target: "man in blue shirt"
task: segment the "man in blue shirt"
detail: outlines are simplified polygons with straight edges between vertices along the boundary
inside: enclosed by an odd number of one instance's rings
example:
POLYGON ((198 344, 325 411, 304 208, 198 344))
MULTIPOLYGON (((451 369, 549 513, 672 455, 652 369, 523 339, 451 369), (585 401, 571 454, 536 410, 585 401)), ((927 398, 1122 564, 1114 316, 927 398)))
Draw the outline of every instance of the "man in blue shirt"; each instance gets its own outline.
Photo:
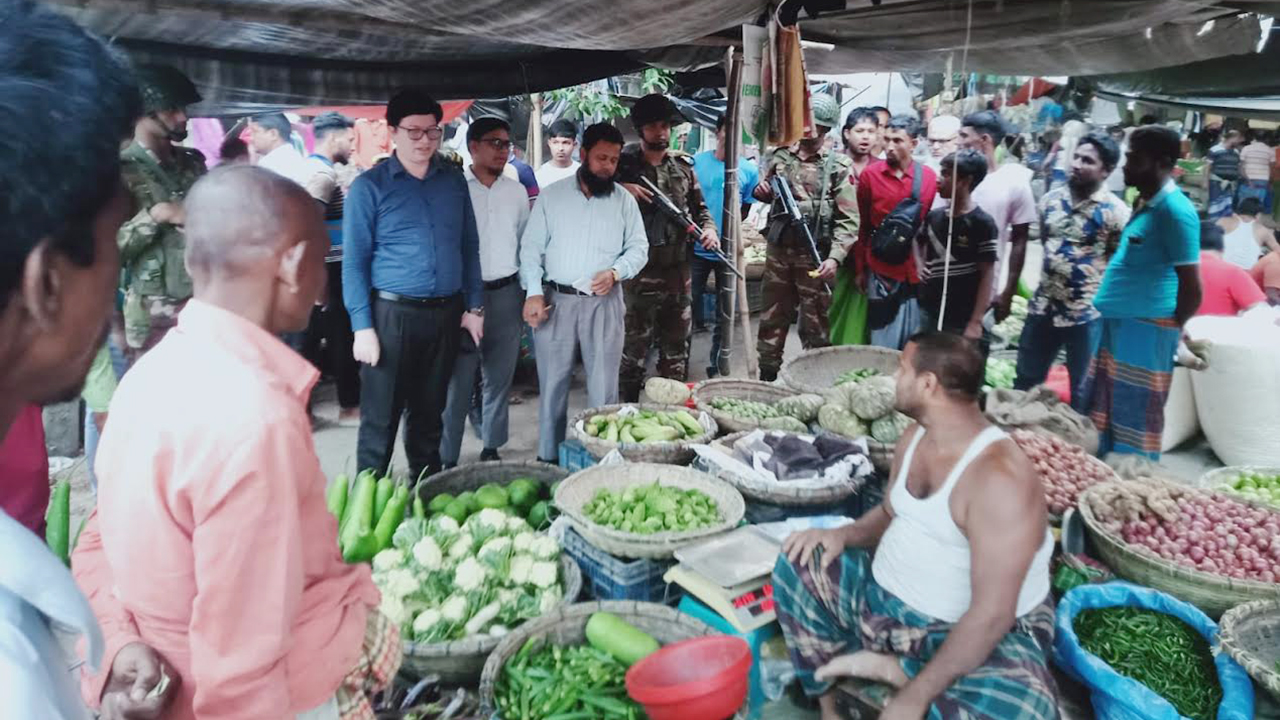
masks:
POLYGON ((1131 136, 1124 171, 1126 185, 1137 188, 1140 200, 1122 233, 1118 249, 1106 269, 1093 303, 1102 318, 1100 345, 1082 395, 1090 399, 1091 416, 1100 434, 1099 456, 1111 452, 1138 454, 1159 460, 1164 421, 1163 413, 1183 324, 1198 311, 1202 295, 1199 271, 1199 218, 1191 201, 1176 187, 1171 174, 1182 149, 1177 132, 1166 127, 1153 125, 1136 129, 1131 136))
POLYGON ((353 355, 364 366, 361 376, 361 418, 357 452, 358 468, 387 471, 401 415, 405 414, 405 447, 411 477, 439 471, 443 412, 460 338, 457 328, 462 326, 478 345, 483 332, 483 295, 477 227, 466 181, 461 170, 437 155, 443 135, 441 105, 419 89, 405 89, 392 96, 386 111, 395 150, 391 158, 355 179, 347 194, 343 224, 343 294, 354 332, 353 355))
MULTIPOLYGON (((717 144, 715 150, 699 153, 694 158, 694 170, 707 207, 716 225, 717 234, 723 237, 723 209, 725 174, 725 117, 721 114, 716 125, 717 144)), ((706 323, 704 297, 708 279, 720 263, 716 254, 695 243, 692 271, 693 316, 695 329, 705 329, 706 323)), ((742 157, 738 157, 738 174, 741 209, 744 219, 752 199, 752 194, 758 182, 759 172, 754 162, 742 157)), ((709 377, 716 377, 719 373, 722 338, 721 322, 723 311, 717 292, 710 362, 707 371, 709 377)), ((732 276, 725 272, 719 272, 715 275, 718 290, 725 282, 732 282, 732 276)))

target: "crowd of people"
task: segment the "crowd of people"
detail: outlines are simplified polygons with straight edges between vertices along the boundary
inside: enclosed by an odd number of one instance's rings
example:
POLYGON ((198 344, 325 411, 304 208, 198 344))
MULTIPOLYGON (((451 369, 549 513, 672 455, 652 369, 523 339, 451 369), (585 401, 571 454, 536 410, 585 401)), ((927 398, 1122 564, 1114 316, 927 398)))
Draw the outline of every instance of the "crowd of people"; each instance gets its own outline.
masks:
MULTIPOLYGON (((538 458, 554 463, 565 435, 570 381, 581 357, 590 406, 637 400, 653 353, 659 375, 685 381, 708 280, 726 280, 719 251, 726 178, 723 119, 716 148, 693 156, 670 149, 679 111, 661 94, 640 98, 631 110, 634 144, 612 123, 551 125, 545 166, 514 170, 512 128, 502 117, 474 117, 467 128, 465 166, 443 154, 444 108, 422 89, 403 89, 387 100, 392 154, 349 182, 339 170, 351 155, 352 120, 334 112, 316 117, 310 157, 294 147, 290 120, 277 112, 252 118, 245 154, 230 149, 217 169, 182 143, 197 88, 173 67, 132 67, 66 17, 24 2, 0 10, 0 111, 12 131, 0 143, 5 235, 0 281, 0 432, 29 417, 28 406, 84 395, 98 499, 75 544, 72 575, 25 525, 0 512, 0 549, 23 562, 0 566, 0 691, 14 717, 136 717, 373 718, 368 693, 391 682, 400 661, 400 631, 382 615, 368 567, 342 563, 312 437, 311 400, 320 372, 304 357, 322 337, 345 423, 358 423, 358 467, 387 469, 402 423, 409 474, 419 478, 458 463, 466 418, 478 409, 483 460, 497 460, 508 439, 509 396, 525 326, 531 328, 540 392, 538 458), (48 142, 39 120, 60 117, 66 142, 48 142), (84 664, 64 651, 63 630, 81 638, 84 664)), ((1280 299, 1280 250, 1258 219, 1267 203, 1244 184, 1231 212, 1205 224, 1172 178, 1183 140, 1173 129, 1149 123, 1126 133, 1124 154, 1112 133, 1073 129, 1060 183, 1036 201, 1029 168, 1008 160, 1007 125, 996 110, 921 119, 868 107, 846 113, 838 148, 825 137, 843 124, 837 99, 813 96, 814 136, 768 153, 759 165, 739 157, 737 213, 757 201, 770 204, 758 345, 761 379, 776 379, 793 322, 805 347, 865 343, 901 351, 895 406, 915 421, 899 441, 885 503, 851 528, 793 535, 776 570, 779 617, 804 687, 831 713, 830 678, 853 673, 898 687, 885 717, 920 717, 932 706, 977 717, 1053 717, 1054 688, 1046 666, 1048 555, 1044 500, 1027 461, 977 407, 993 324, 1009 316, 1035 223, 1045 258, 1020 344, 1017 386, 1039 385, 1060 350, 1066 351, 1075 407, 1092 415, 1106 451, 1159 456, 1161 406, 1184 323, 1195 313, 1235 314, 1280 299), (1132 207, 1107 186, 1123 159, 1123 183, 1138 193, 1132 207)), ((717 332, 708 370, 719 368, 717 332)))

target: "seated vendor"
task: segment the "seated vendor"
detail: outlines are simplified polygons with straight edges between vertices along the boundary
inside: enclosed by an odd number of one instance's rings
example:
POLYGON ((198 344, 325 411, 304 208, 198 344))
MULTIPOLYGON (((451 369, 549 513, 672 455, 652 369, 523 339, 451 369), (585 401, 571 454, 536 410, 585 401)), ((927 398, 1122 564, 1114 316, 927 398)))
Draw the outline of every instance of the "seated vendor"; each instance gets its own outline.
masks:
POLYGON ((797 533, 787 539, 773 575, 777 613, 790 653, 806 693, 819 698, 824 720, 839 717, 830 683, 843 675, 872 680, 897 688, 880 718, 1057 718, 1056 689, 1047 664, 1053 628, 1049 565, 1053 542, 1048 530, 1044 491, 1031 463, 1005 434, 986 420, 977 403, 985 366, 976 344, 956 334, 923 333, 909 340, 897 370, 896 407, 915 421, 899 439, 884 502, 848 526, 797 533))

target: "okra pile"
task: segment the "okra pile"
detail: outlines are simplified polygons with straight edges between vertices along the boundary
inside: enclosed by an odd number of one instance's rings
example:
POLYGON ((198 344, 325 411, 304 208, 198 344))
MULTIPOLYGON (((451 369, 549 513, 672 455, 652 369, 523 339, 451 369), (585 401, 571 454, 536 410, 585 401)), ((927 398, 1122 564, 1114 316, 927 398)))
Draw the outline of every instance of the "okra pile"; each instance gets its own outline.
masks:
POLYGON ((1209 645, 1203 637, 1183 621, 1166 613, 1130 607, 1110 607, 1083 611, 1075 618, 1074 628, 1084 649, 1097 656, 1119 673, 1143 684, 1170 702, 1182 716, 1196 720, 1213 720, 1223 696, 1209 645))
POLYGON ((535 639, 530 639, 504 667, 495 689, 495 697, 501 718, 505 720, 639 720, 645 716, 640 706, 628 698, 625 685, 627 666, 604 651, 588 645, 563 647, 548 644, 534 651, 535 639))
POLYGON ((717 505, 709 496, 697 490, 663 486, 656 483, 633 487, 620 492, 601 489, 583 508, 583 512, 595 523, 626 532, 648 534, 665 531, 687 531, 715 525, 721 518, 717 505))

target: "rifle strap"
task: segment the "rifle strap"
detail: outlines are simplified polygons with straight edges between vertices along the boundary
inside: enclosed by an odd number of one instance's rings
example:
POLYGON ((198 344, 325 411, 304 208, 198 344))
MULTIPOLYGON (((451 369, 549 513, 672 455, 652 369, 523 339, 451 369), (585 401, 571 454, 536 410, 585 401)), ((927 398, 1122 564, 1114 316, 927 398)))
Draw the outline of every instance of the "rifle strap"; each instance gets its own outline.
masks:
POLYGON ((834 161, 835 151, 827 151, 824 164, 820 188, 819 201, 815 210, 811 232, 816 241, 821 241, 821 222, 822 214, 830 189, 830 177, 834 161))

